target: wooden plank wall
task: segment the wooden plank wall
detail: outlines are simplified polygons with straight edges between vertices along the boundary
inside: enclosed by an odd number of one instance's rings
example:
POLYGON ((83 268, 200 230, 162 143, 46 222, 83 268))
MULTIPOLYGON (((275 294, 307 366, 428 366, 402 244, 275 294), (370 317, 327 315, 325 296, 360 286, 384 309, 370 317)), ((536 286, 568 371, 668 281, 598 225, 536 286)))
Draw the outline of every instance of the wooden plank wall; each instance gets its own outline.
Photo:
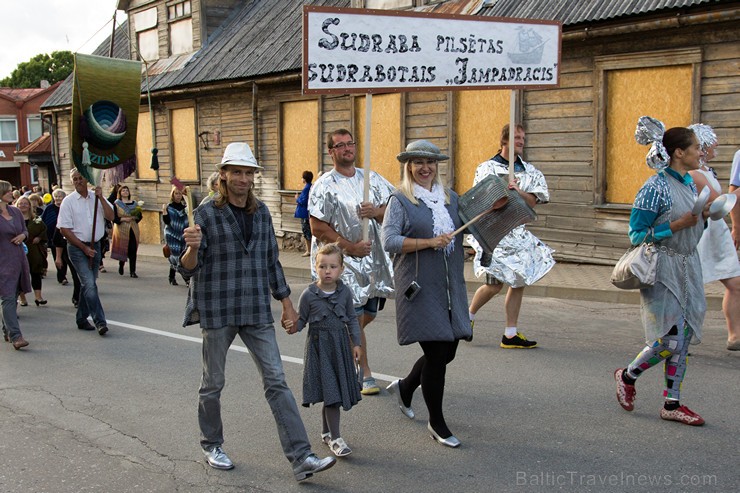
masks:
POLYGON ((613 264, 627 247, 628 211, 614 211, 596 207, 593 200, 594 150, 593 145, 596 123, 593 119, 596 93, 595 88, 594 56, 701 46, 704 53, 701 88, 701 121, 714 127, 720 140, 719 155, 712 163, 719 175, 720 180, 726 187, 733 153, 740 147, 739 97, 740 83, 738 33, 728 28, 720 29, 716 26, 696 26, 682 29, 678 35, 675 30, 651 32, 649 36, 598 39, 590 42, 564 43, 563 48, 561 86, 552 90, 526 91, 523 122, 527 131, 526 157, 546 174, 551 193, 551 203, 537 208, 539 219, 532 229, 534 233, 557 250, 556 259, 606 264, 613 264))
MULTIPOLYGON (((720 140, 719 155, 713 163, 721 182, 726 185, 734 152, 740 147, 740 31, 725 22, 623 36, 564 42, 561 63, 561 86, 555 89, 523 91, 523 123, 527 131, 525 157, 545 173, 551 192, 551 203, 537 207, 539 218, 532 226, 533 232, 555 249, 558 260, 613 264, 627 247, 628 209, 614 210, 594 204, 595 147, 596 134, 597 75, 594 62, 596 56, 682 48, 701 47, 703 54, 701 73, 701 121, 714 127, 720 140)), ((271 209, 277 236, 300 232, 300 224, 293 216, 295 205, 292 193, 280 193, 279 170, 279 101, 303 99, 298 82, 259 86, 257 112, 258 161, 265 167, 256 180, 257 194, 271 209)), ((254 142, 252 115, 252 90, 248 87, 195 98, 198 122, 196 131, 221 131, 221 145, 211 144, 206 151, 199 143, 200 177, 202 186, 221 158, 226 144, 236 141, 254 142)), ((400 117, 402 121, 402 146, 411 140, 428 139, 438 145, 443 152, 450 153, 453 148, 451 116, 454 111, 454 96, 446 92, 406 93, 400 117)), ((159 102, 155 110, 161 183, 137 182, 135 193, 148 204, 161 206, 169 197, 170 155, 166 105, 159 102)), ((352 96, 321 96, 320 133, 322 140, 328 131, 341 127, 352 129, 353 115, 352 96)), ((65 189, 69 189, 69 114, 60 113, 59 118, 60 161, 65 189)), ((323 144, 321 151, 309 148, 306 152, 320 158, 315 171, 332 169, 331 160, 323 144)), ((451 163, 444 163, 440 170, 444 180, 452 185, 451 163)))
MULTIPOLYGON (((557 89, 523 91, 523 120, 527 133, 525 157, 545 174, 551 193, 551 202, 537 207, 538 220, 530 226, 534 233, 555 249, 557 260, 603 264, 613 264, 628 246, 627 232, 629 217, 628 207, 619 211, 594 204, 594 189, 596 125, 594 118, 597 103, 595 56, 632 53, 701 46, 703 50, 701 93, 701 121, 714 126, 720 139, 719 156, 713 163, 722 182, 726 184, 733 153, 740 147, 740 102, 737 95, 740 90, 740 46, 737 32, 726 25, 722 28, 715 26, 683 27, 678 35, 675 30, 651 32, 649 36, 609 37, 563 44, 561 66, 561 84, 557 89)), ((443 152, 451 152, 450 116, 454 109, 454 98, 451 93, 437 92, 406 93, 403 111, 403 145, 412 140, 427 139, 438 145, 443 152)), ((324 97, 321 121, 323 136, 330 129, 341 127, 351 128, 352 110, 349 96, 324 97)), ((292 196, 286 199, 281 208, 285 231, 298 232, 298 222, 291 221, 294 208, 292 196)), ((454 182, 449 163, 443 163, 439 170, 446 184, 454 182)), ((324 148, 322 165, 324 170, 331 169, 331 161, 324 148)))

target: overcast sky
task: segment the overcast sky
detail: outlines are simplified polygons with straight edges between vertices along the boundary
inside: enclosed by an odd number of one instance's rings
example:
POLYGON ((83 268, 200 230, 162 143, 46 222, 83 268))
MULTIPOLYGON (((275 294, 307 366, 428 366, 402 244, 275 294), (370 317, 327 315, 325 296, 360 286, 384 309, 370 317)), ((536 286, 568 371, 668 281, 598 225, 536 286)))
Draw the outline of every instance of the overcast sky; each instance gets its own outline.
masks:
MULTIPOLYGON (((0 0, 0 16, 4 20, 0 33, 0 79, 9 76, 19 63, 27 61, 37 54, 66 50, 73 52, 90 53, 111 34, 113 16, 118 0, 0 0)), ((117 25, 125 20, 125 12, 119 11, 117 17, 117 25)))

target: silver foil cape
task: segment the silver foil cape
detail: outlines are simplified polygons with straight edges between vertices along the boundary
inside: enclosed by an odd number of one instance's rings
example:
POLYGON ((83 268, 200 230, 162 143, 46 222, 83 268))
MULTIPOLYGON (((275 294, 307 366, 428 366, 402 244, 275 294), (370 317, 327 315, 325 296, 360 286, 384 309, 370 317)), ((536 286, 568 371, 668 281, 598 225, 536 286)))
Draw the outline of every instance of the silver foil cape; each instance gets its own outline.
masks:
POLYGON ((635 138, 638 143, 642 145, 652 144, 646 158, 646 164, 652 169, 659 171, 664 169, 669 165, 670 157, 662 143, 662 139, 665 132, 665 127, 662 122, 654 118, 647 116, 641 116, 638 121, 635 133, 635 138))
POLYGON ((692 130, 696 135, 702 150, 705 154, 700 159, 700 163, 707 166, 706 153, 710 147, 718 143, 718 138, 712 127, 705 124, 699 123, 690 125, 688 128, 692 130))
MULTIPOLYGON (((364 170, 356 167, 355 176, 347 177, 334 170, 324 173, 311 188, 308 206, 309 214, 314 217, 331 225, 337 233, 349 241, 356 242, 362 240, 362 220, 359 216, 358 209, 363 198, 364 170)), ((360 258, 345 255, 344 262, 345 267, 341 280, 352 291, 354 306, 362 306, 372 297, 393 298, 393 269, 388 253, 383 250, 380 235, 381 224, 374 220, 369 220, 369 239, 372 243, 371 255, 360 258)), ((385 205, 394 189, 392 185, 380 175, 371 171, 369 201, 377 207, 385 205)), ((312 278, 316 281, 315 259, 319 244, 317 238, 313 235, 311 253, 311 266, 312 278)))
MULTIPOLYGON (((492 259, 489 265, 482 265, 483 249, 472 235, 468 235, 467 241, 475 249, 474 272, 479 277, 486 273, 490 274, 500 281, 516 288, 533 284, 550 271, 555 263, 552 254, 553 250, 530 232, 523 225, 515 228, 503 238, 493 252, 492 259)), ((549 203, 549 191, 543 174, 529 163, 522 161, 525 169, 523 172, 515 172, 515 177, 521 190, 525 192, 534 194, 541 203, 549 203)), ((492 160, 479 164, 474 179, 474 185, 487 176, 492 174, 500 176, 508 181, 508 167, 492 160)))

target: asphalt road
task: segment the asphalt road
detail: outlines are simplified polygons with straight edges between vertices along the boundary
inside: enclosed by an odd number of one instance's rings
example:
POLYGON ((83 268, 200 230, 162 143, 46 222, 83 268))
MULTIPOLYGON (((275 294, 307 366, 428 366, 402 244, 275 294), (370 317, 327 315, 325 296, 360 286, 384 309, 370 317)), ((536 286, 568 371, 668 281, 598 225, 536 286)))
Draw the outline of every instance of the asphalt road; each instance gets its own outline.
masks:
MULTIPOLYGON (((448 370, 445 400, 446 421, 463 445, 454 451, 433 442, 426 431, 427 413, 419 390, 414 398, 415 421, 404 418, 388 393, 366 397, 356 408, 342 415, 343 436, 354 452, 330 470, 297 484, 279 446, 274 421, 262 394, 260 378, 239 340, 228 357, 227 385, 222 397, 226 451, 237 466, 230 472, 208 468, 199 449, 196 410, 200 371, 200 328, 182 326, 186 288, 168 286, 166 261, 140 260, 139 279, 119 276, 113 267, 99 279, 101 295, 111 330, 105 337, 75 329, 70 286, 62 287, 50 276, 43 286, 49 305, 20 307, 22 332, 32 345, 18 352, 8 344, 0 345, 0 492, 272 492, 295 491, 380 492, 697 491, 740 491, 740 393, 740 354, 725 351, 724 319, 719 311, 707 314, 704 343, 693 346, 681 401, 702 415, 708 423, 700 429, 658 419, 662 388, 661 368, 654 368, 639 379, 635 412, 624 412, 615 400, 612 372, 629 361, 641 348, 643 337, 637 306, 525 297, 520 327, 541 346, 532 350, 499 349, 503 320, 503 300, 495 299, 479 314, 473 343, 462 343, 448 370)), ((395 340, 394 305, 390 303, 368 330, 370 362, 384 387, 390 379, 403 376, 421 352, 417 346, 399 347, 395 340)), ((304 333, 291 336, 277 330, 288 382, 300 403, 304 333)), ((315 451, 323 457, 329 451, 320 441, 320 406, 300 409, 315 451)), ((306 282, 293 279, 293 300, 295 304, 306 282)), ((279 317, 279 303, 272 304, 279 317)))

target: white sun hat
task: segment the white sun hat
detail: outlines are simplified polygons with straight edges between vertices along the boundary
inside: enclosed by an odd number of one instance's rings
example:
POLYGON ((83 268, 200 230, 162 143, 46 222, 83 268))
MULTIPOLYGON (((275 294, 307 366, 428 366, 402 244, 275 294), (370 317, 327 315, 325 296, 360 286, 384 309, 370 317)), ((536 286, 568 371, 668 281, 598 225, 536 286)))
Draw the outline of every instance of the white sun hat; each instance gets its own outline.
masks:
POLYGON ((229 165, 250 167, 258 169, 264 169, 257 162, 248 144, 241 142, 236 142, 227 145, 221 163, 217 165, 218 170, 224 166, 229 165))

